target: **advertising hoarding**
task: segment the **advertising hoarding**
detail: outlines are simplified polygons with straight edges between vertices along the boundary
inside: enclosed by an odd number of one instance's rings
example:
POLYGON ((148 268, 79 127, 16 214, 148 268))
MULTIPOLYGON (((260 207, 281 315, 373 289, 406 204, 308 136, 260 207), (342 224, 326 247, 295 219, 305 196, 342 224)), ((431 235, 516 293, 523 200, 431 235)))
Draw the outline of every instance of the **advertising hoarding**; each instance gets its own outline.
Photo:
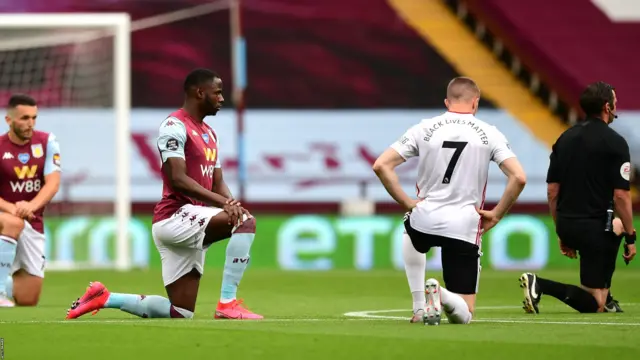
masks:
MULTIPOLYGON (((251 267, 291 270, 311 270, 354 269, 364 271, 378 269, 403 269, 401 249, 403 228, 401 216, 344 217, 320 215, 277 216, 257 215, 257 233, 252 250, 251 267)), ((576 267, 578 263, 560 254, 552 220, 549 216, 514 214, 506 217, 482 239, 482 260, 483 268, 502 270, 538 270, 546 268, 576 267)), ((46 222, 47 244, 46 251, 49 267, 53 269, 86 267, 103 268, 111 267, 115 248, 114 240, 115 224, 112 218, 92 217, 71 217, 67 218, 51 218, 46 222)), ((132 262, 135 268, 159 268, 160 260, 151 237, 151 217, 134 217, 130 224, 132 262)), ((223 265, 226 242, 214 244, 208 251, 206 267, 219 268, 223 265)), ((439 250, 434 248, 428 255, 427 269, 441 270, 439 250)), ((640 227, 640 217, 635 220, 640 227)), ((640 266, 634 261, 630 266, 640 266)))

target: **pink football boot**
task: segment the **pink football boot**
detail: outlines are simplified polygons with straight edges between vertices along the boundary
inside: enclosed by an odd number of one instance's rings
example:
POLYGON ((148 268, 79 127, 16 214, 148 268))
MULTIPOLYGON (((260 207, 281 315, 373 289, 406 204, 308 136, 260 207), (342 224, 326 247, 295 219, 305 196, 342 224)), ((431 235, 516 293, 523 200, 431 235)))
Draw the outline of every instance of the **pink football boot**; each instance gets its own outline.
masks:
POLYGON ((234 300, 230 302, 225 304, 219 302, 216 309, 214 317, 216 319, 224 319, 247 320, 256 320, 263 319, 263 316, 254 313, 242 306, 242 301, 234 300))
POLYGON ((98 282, 92 282, 83 296, 74 301, 67 313, 66 319, 74 319, 90 312, 94 315, 101 309, 104 307, 110 295, 110 293, 102 283, 98 282))

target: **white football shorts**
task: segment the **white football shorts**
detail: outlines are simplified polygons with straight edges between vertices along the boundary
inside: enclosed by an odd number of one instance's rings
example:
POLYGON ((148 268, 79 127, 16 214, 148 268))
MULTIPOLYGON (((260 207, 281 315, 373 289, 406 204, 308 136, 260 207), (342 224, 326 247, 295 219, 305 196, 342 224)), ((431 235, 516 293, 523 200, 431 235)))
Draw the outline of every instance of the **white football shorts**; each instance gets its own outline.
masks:
POLYGON ((29 274, 39 277, 44 278, 45 266, 46 262, 45 255, 45 235, 33 229, 33 228, 28 221, 24 221, 25 225, 18 239, 17 243, 16 254, 11 269, 12 274, 23 268, 29 274))
POLYGON ((188 204, 183 206, 170 217, 152 225, 152 235, 156 246, 161 256, 163 281, 165 286, 169 285, 188 273, 195 268, 200 274, 204 273, 205 254, 207 249, 203 248, 203 241, 205 237, 205 230, 211 218, 224 211, 218 208, 192 205, 188 204))

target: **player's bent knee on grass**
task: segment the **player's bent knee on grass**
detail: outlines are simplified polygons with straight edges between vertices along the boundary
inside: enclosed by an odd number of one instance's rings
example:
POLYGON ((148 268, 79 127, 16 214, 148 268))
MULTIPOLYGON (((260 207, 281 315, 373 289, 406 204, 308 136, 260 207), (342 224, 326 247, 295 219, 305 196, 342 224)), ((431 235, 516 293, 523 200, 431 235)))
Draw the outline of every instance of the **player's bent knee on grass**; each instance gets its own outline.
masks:
POLYGON ((25 227, 25 222, 20 218, 7 213, 0 213, 0 307, 11 307, 16 306, 12 300, 13 294, 13 283, 11 275, 15 270, 15 264, 21 261, 17 261, 16 257, 19 245, 18 240, 25 227))
POLYGON ((474 294, 456 294, 459 296, 464 300, 470 313, 473 314, 475 311, 476 295, 474 294))
POLYGON ((469 324, 472 320, 475 304, 475 294, 471 295, 457 294, 450 291, 445 288, 441 288, 441 300, 447 317, 452 324, 469 324))
POLYGON ((14 250, 15 252, 8 276, 5 277, 6 281, 3 287, 4 291, 8 298, 12 298, 16 305, 23 306, 34 306, 38 304, 43 282, 45 265, 45 239, 44 234, 34 229, 30 223, 22 220, 23 228, 17 239, 14 250))
POLYGON ((174 282, 165 286, 170 303, 174 306, 191 312, 195 312, 195 308, 201 275, 199 271, 194 268, 189 272, 178 279, 174 282))
POLYGON ((30 274, 25 269, 20 269, 12 275, 12 296, 17 306, 35 306, 38 304, 43 284, 43 278, 41 277, 30 274))

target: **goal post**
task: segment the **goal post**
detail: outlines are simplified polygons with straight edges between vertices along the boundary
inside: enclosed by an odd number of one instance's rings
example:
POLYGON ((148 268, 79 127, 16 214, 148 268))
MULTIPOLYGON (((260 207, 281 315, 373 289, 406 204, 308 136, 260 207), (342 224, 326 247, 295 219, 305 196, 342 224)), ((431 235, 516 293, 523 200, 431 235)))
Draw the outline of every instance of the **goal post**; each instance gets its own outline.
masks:
MULTIPOLYGON (((131 216, 131 188, 130 179, 131 135, 130 120, 131 98, 131 18, 125 13, 1 13, 0 18, 0 51, 13 59, 7 60, 20 74, 8 73, 15 70, 6 70, 7 64, 0 58, 0 77, 0 91, 11 92, 21 92, 33 95, 40 102, 37 94, 47 98, 43 105, 47 107, 47 100, 54 107, 99 107, 112 109, 114 116, 114 157, 116 166, 113 170, 115 177, 114 212, 117 226, 115 231, 116 245, 112 267, 119 270, 131 269, 130 245, 128 232, 131 216), (66 46, 72 48, 77 45, 105 38, 112 38, 112 49, 108 50, 112 59, 102 68, 93 68, 92 56, 81 54, 87 58, 80 60, 82 66, 75 67, 68 65, 78 58, 76 53, 65 54, 65 63, 57 71, 61 74, 55 83, 62 83, 61 88, 56 90, 36 88, 29 81, 42 83, 47 80, 32 80, 38 76, 46 77, 50 75, 50 68, 59 65, 46 63, 57 61, 49 57, 30 59, 28 51, 42 49, 46 54, 49 49, 66 46), (101 94, 96 88, 103 85, 97 81, 98 77, 110 83, 111 94, 101 94), (24 61, 30 61, 38 65, 25 65, 24 61), (111 74, 103 74, 105 69, 109 69, 111 74), (92 66, 90 75, 85 72, 92 66), (18 56, 21 51, 28 54, 18 56), (30 66, 29 71, 23 69, 30 66)), ((76 268, 77 264, 57 264, 58 268, 76 268)), ((60 144, 64 152, 65 143, 60 144)), ((56 264, 51 264, 55 270, 56 264)))

